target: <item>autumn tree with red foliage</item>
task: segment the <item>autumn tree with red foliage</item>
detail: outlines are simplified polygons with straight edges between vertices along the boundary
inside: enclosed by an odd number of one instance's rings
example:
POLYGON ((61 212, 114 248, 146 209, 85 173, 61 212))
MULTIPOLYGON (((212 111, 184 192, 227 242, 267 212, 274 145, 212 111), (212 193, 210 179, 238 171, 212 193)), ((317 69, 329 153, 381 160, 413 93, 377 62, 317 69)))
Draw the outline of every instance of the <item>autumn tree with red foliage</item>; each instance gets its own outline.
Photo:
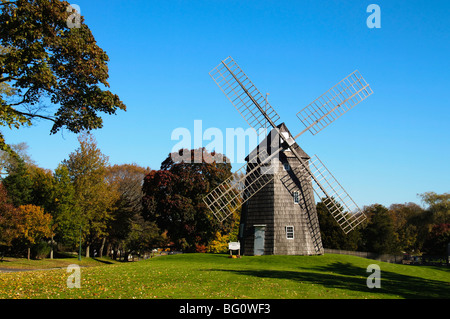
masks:
POLYGON ((202 251, 210 241, 214 239, 217 231, 228 232, 233 222, 232 217, 222 224, 217 221, 202 200, 204 196, 232 174, 231 165, 226 157, 216 156, 215 152, 209 153, 204 148, 195 150, 181 150, 177 153, 170 154, 161 164, 161 169, 153 171, 146 175, 143 186, 143 193, 144 216, 147 220, 154 221, 162 231, 167 231, 167 234, 177 247, 185 251, 202 251), (190 152, 190 162, 187 155, 188 160, 173 161, 183 152, 190 152), (211 158, 221 158, 222 160, 211 160, 211 158), (200 161, 198 157, 199 154, 203 155, 200 161))
POLYGON ((18 213, 18 209, 13 206, 8 197, 6 189, 2 183, 0 183, 0 245, 4 248, 11 246, 11 243, 15 236, 14 229, 14 223, 15 217, 18 213))

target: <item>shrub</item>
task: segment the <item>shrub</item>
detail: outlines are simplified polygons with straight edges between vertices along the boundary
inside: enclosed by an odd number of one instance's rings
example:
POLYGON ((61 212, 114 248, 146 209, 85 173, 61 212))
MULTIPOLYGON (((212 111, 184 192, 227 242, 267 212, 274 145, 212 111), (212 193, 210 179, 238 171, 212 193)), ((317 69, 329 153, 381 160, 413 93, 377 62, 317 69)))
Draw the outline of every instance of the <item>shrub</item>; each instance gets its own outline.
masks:
POLYGON ((198 253, 206 253, 207 251, 207 247, 205 245, 201 244, 196 244, 195 247, 196 247, 195 251, 198 253))
POLYGON ((46 258, 49 254, 51 250, 51 246, 46 242, 45 241, 41 241, 36 244, 32 246, 31 251, 31 255, 33 259, 41 259, 46 258))
POLYGON ((226 235, 222 236, 220 232, 217 232, 216 235, 215 239, 208 245, 207 250, 208 252, 213 253, 224 253, 228 252, 228 243, 230 240, 230 235, 226 235))

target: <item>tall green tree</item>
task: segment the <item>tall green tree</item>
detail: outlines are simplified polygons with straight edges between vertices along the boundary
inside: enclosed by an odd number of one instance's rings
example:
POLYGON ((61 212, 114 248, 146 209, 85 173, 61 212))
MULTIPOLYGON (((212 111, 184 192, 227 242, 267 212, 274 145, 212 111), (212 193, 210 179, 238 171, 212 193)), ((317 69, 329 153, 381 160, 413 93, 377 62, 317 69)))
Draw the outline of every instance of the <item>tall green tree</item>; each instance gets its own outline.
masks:
POLYGON ((67 167, 74 188, 76 205, 80 213, 79 219, 82 225, 84 239, 86 247, 86 256, 89 257, 91 245, 96 242, 101 241, 107 236, 107 226, 108 222, 111 218, 113 208, 118 196, 115 190, 106 180, 106 175, 108 163, 108 157, 104 155, 98 147, 94 137, 88 133, 84 133, 78 137, 80 145, 73 153, 69 154, 69 158, 62 163, 67 167))
POLYGON ((2 182, 8 193, 8 195, 14 206, 19 207, 17 206, 23 205, 32 204, 32 190, 33 182, 30 170, 24 160, 18 156, 16 156, 15 161, 10 164, 7 168, 8 175, 4 178, 3 178, 2 182))
POLYGON ((30 197, 31 197, 30 202, 34 205, 42 207, 48 213, 52 213, 54 201, 54 179, 52 171, 47 169, 44 169, 35 165, 29 165, 28 169, 30 173, 32 183, 30 197))
POLYGON ((362 234, 363 244, 364 250, 381 254, 392 254, 399 253, 400 249, 398 243, 398 236, 395 231, 393 220, 387 208, 379 204, 374 204, 363 208, 364 212, 368 217, 368 225, 363 229, 362 234))
MULTIPOLYGON (((130 222, 130 227, 126 236, 123 241, 123 248, 125 252, 125 256, 138 253, 139 254, 146 251, 149 251, 153 245, 157 245, 162 242, 162 238, 160 235, 160 231, 156 224, 156 223, 144 220, 144 218, 139 214, 133 216, 130 222)), ((127 258, 124 259, 127 261, 127 258)))
POLYGON ((350 250, 357 250, 360 239, 360 229, 358 228, 354 230, 347 234, 345 234, 339 225, 333 217, 328 211, 325 204, 321 201, 317 203, 316 208, 318 216, 320 228, 322 243, 325 248, 335 249, 350 250))
MULTIPOLYGON (((105 89, 109 88, 108 77, 108 55, 98 45, 88 26, 84 22, 82 15, 74 26, 70 21, 70 16, 77 15, 70 8, 68 2, 57 0, 1 0, 0 9, 0 125, 12 128, 32 124, 33 119, 44 119, 54 122, 50 133, 57 133, 62 127, 76 133, 86 129, 96 129, 102 127, 101 114, 115 114, 117 110, 126 110, 125 106, 118 96, 105 89)), ((0 149, 7 150, 6 142, 0 132, 0 149)))
POLYGON ((389 207, 389 213, 392 219, 395 233, 397 234, 399 249, 407 253, 418 253, 421 247, 420 238, 420 229, 424 224, 414 222, 424 214, 424 210, 418 205, 414 203, 406 203, 404 204, 394 204, 389 207))
POLYGON ((75 189, 74 185, 70 177, 68 167, 60 163, 53 173, 54 183, 54 190, 53 207, 51 211, 56 226, 55 233, 55 241, 75 249, 79 242, 80 229, 82 225, 81 214, 80 209, 77 205, 75 189))
POLYGON ((21 158, 26 164, 30 165, 35 164, 30 155, 28 151, 29 146, 25 142, 9 145, 11 150, 9 153, 0 149, 0 176, 6 176, 8 167, 12 166, 17 165, 17 158, 21 158))

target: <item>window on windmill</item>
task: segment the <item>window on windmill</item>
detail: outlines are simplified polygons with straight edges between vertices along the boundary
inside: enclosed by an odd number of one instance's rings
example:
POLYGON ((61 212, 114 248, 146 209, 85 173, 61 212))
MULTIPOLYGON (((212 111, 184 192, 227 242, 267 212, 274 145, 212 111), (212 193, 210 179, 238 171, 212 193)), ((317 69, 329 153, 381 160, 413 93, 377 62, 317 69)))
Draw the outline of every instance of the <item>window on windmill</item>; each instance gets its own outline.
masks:
POLYGON ((285 227, 286 233, 286 238, 289 239, 294 239, 294 226, 287 226, 285 227))
POLYGON ((293 195, 294 203, 297 204, 299 203, 299 193, 300 192, 297 191, 293 192, 293 195))
POLYGON ((283 163, 283 166, 285 171, 289 171, 290 169, 290 167, 289 163, 283 163))

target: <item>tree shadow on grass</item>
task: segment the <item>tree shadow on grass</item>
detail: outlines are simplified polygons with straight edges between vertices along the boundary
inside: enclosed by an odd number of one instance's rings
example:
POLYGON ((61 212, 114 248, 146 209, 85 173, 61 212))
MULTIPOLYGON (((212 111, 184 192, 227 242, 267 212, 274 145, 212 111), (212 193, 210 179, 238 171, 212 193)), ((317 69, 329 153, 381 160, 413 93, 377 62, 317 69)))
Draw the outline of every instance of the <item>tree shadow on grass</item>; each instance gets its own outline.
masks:
POLYGON ((114 262, 112 261, 107 260, 94 257, 90 257, 94 260, 101 263, 108 264, 114 264, 114 262))
POLYGON ((373 288, 371 289, 367 287, 367 277, 372 274, 367 272, 365 268, 357 267, 349 263, 336 262, 329 265, 308 268, 308 271, 301 270, 297 271, 293 270, 276 270, 244 269, 240 270, 222 269, 210 269, 210 271, 218 271, 234 273, 239 275, 256 277, 261 278, 270 278, 292 280, 301 283, 308 283, 320 285, 329 288, 348 290, 364 293, 376 294, 381 293, 382 297, 405 298, 434 298, 445 299, 450 298, 450 284, 444 281, 432 280, 381 270, 381 288, 373 288))

